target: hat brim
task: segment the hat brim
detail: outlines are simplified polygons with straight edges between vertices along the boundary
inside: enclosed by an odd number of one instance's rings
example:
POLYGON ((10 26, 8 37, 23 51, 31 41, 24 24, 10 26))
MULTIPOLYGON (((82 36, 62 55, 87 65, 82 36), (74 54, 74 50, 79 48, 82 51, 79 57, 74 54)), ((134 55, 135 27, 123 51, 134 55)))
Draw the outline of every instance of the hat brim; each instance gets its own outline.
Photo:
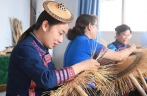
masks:
POLYGON ((128 74, 133 73, 136 77, 138 75, 136 71, 136 69, 140 69, 142 73, 145 73, 147 70, 146 70, 147 68, 146 64, 147 60, 147 57, 146 52, 147 54, 147 49, 142 49, 142 52, 139 52, 132 55, 127 58, 121 62, 117 63, 117 68, 119 69, 118 72, 118 78, 121 77, 122 77, 128 74))
POLYGON ((69 23, 73 21, 74 19, 74 17, 72 13, 66 8, 66 10, 60 10, 58 7, 58 3, 53 1, 45 1, 43 4, 43 6, 46 12, 54 18, 62 22, 69 23))

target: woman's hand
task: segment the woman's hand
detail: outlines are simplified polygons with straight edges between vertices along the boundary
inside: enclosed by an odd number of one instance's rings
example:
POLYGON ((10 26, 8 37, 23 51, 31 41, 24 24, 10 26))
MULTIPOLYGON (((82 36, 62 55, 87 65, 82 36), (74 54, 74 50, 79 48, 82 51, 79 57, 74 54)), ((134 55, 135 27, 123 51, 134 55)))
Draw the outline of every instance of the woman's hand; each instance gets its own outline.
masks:
POLYGON ((137 49, 132 53, 136 53, 141 52, 144 50, 142 49, 137 49))
POLYGON ((135 44, 131 44, 129 48, 131 48, 132 52, 136 51, 136 45, 135 44))
POLYGON ((78 63, 72 66, 75 72, 75 74, 77 74, 81 72, 81 71, 88 70, 97 70, 100 65, 97 61, 93 59, 88 59, 90 60, 86 60, 78 63))
POLYGON ((141 49, 144 48, 140 45, 136 45, 137 50, 138 49, 141 49))
POLYGON ((83 71, 86 70, 97 70, 100 65, 97 61, 93 59, 88 59, 90 60, 86 60, 82 62, 79 63, 81 63, 80 66, 83 66, 83 71))
POLYGON ((132 47, 133 53, 142 52, 142 50, 143 50, 141 46, 137 46, 134 44, 132 44, 131 47, 132 47))
POLYGON ((141 45, 137 45, 136 48, 137 49, 133 52, 135 53, 142 52, 143 51, 143 47, 141 45))

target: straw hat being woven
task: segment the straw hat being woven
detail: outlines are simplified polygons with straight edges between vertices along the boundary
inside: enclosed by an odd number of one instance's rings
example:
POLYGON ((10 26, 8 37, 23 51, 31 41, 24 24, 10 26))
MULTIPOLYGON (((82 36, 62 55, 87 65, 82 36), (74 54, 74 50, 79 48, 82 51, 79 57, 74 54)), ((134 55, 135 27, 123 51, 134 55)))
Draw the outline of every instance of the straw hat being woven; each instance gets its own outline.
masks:
MULTIPOLYGON (((140 92, 141 96, 147 96, 146 91, 146 90, 143 90, 142 86, 139 85, 143 84, 147 89, 147 85, 144 78, 144 72, 147 77, 147 64, 146 66, 147 60, 147 49, 143 48, 145 49, 142 49, 142 52, 138 52, 133 54, 121 61, 116 64, 113 64, 101 66, 100 67, 97 71, 93 73, 92 71, 90 72, 86 71, 82 73, 73 80, 73 81, 65 83, 65 84, 54 93, 53 92, 51 96, 54 96, 55 94, 58 96, 63 95, 68 93, 75 94, 77 94, 74 96, 76 96, 80 93, 77 91, 77 92, 73 90, 74 88, 73 89, 74 84, 78 84, 80 87, 84 89, 84 84, 87 84, 87 82, 88 78, 90 78, 94 76, 97 89, 100 90, 101 90, 101 92, 100 96, 123 96, 133 90, 136 89, 140 92), (108 79, 112 77, 113 77, 112 73, 114 76, 114 79, 108 79), (111 71, 112 68, 116 69, 116 71, 112 70, 112 72, 111 71), (112 65, 116 65, 114 66, 111 68, 112 65), (109 66, 110 66, 110 68, 106 68, 109 66)), ((87 95, 79 95, 82 96, 89 96, 87 95)))
POLYGON ((147 85, 145 80, 144 77, 144 73, 146 73, 147 71, 147 49, 145 48, 141 50, 143 51, 142 52, 138 52, 133 54, 121 61, 116 64, 116 69, 118 69, 116 73, 117 74, 117 78, 113 81, 116 90, 119 90, 119 93, 122 95, 126 94, 127 93, 128 93, 135 88, 139 91, 142 96, 147 96, 146 92, 147 90, 145 90, 144 91, 142 87, 143 86, 147 89, 147 85), (140 83, 141 84, 143 85, 141 87, 140 83))

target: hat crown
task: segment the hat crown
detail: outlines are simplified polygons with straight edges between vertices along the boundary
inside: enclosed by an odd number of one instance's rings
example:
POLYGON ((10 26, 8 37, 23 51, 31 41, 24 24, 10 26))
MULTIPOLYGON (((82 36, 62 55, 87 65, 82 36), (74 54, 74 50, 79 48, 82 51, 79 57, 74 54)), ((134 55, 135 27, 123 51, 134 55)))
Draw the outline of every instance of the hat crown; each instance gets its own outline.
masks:
POLYGON ((63 3, 58 3, 54 1, 45 1, 43 4, 43 6, 46 12, 54 18, 62 22, 69 23, 73 21, 74 20, 74 16, 73 15, 68 8, 67 9, 63 3))
POLYGON ((58 8, 61 10, 66 11, 66 8, 64 4, 62 3, 60 4, 58 4, 58 8))

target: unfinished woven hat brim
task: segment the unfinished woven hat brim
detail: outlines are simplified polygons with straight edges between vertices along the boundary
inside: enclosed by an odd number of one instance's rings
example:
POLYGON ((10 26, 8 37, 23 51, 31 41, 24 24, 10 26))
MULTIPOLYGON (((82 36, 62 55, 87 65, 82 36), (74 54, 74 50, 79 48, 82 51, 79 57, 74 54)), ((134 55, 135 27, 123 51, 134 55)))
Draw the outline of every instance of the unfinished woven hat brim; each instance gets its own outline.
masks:
MULTIPOLYGON (((147 95, 143 95, 145 94, 146 94, 144 90, 143 89, 140 84, 146 88, 147 88, 147 85, 144 79, 144 78, 143 74, 146 73, 147 69, 146 71, 147 67, 146 65, 147 59, 147 49, 142 49, 142 52, 136 53, 123 60, 122 61, 117 63, 116 66, 118 70, 116 73, 117 74, 117 78, 112 82, 115 86, 114 90, 120 91, 119 92, 121 95, 128 94, 132 89, 133 91, 135 87, 138 91, 139 89, 139 93, 142 94, 141 96, 147 96, 147 95)), ((116 95, 118 96, 117 93, 116 95)))
POLYGON ((145 73, 147 70, 146 71, 147 67, 146 65, 147 59, 147 54, 146 56, 147 50, 147 49, 143 49, 142 52, 138 53, 135 54, 130 56, 121 62, 117 63, 117 68, 119 69, 118 72, 118 77, 123 77, 123 75, 129 74, 133 72, 135 76, 137 75, 136 70, 136 69, 140 69, 142 73, 145 73))
MULTIPOLYGON (((89 81, 93 76, 95 81, 94 83, 96 84, 96 88, 101 91, 101 95, 100 93, 99 96, 123 96, 127 94, 131 91, 137 88, 142 95, 138 95, 141 96, 147 96, 147 95, 143 89, 139 84, 147 85, 143 83, 144 78, 139 81, 138 78, 136 78, 134 77, 139 76, 136 70, 139 69, 141 73, 145 73, 147 68, 146 64, 147 62, 147 49, 142 49, 142 52, 133 54, 125 59, 119 62, 116 63, 118 64, 113 64, 101 66, 99 68, 97 71, 93 71, 91 70, 88 72, 87 70, 81 73, 75 77, 72 81, 64 83, 64 85, 56 90, 57 91, 50 92, 53 93, 49 96, 57 96, 61 95, 65 96, 65 93, 67 96, 67 94, 71 96, 77 96, 77 95, 82 93, 87 90, 84 90, 85 86, 89 81), (81 87, 83 90, 78 91, 76 90, 77 85, 81 87), (137 82, 134 83, 135 79, 137 82), (138 83, 139 87, 135 85, 137 85, 138 83), (114 80, 113 78, 114 75, 114 80), (112 76, 112 80, 111 78, 112 76), (134 78, 132 78, 133 76, 134 78)), ((94 96, 92 95, 83 95, 83 94, 80 96, 94 96)), ((95 96, 97 96, 96 94, 95 96)))
POLYGON ((54 18, 62 22, 69 23, 73 21, 74 20, 74 16, 73 15, 70 11, 71 10, 69 10, 65 7, 63 3, 60 4, 56 2, 52 1, 45 1, 43 4, 43 6, 46 12, 54 18))

